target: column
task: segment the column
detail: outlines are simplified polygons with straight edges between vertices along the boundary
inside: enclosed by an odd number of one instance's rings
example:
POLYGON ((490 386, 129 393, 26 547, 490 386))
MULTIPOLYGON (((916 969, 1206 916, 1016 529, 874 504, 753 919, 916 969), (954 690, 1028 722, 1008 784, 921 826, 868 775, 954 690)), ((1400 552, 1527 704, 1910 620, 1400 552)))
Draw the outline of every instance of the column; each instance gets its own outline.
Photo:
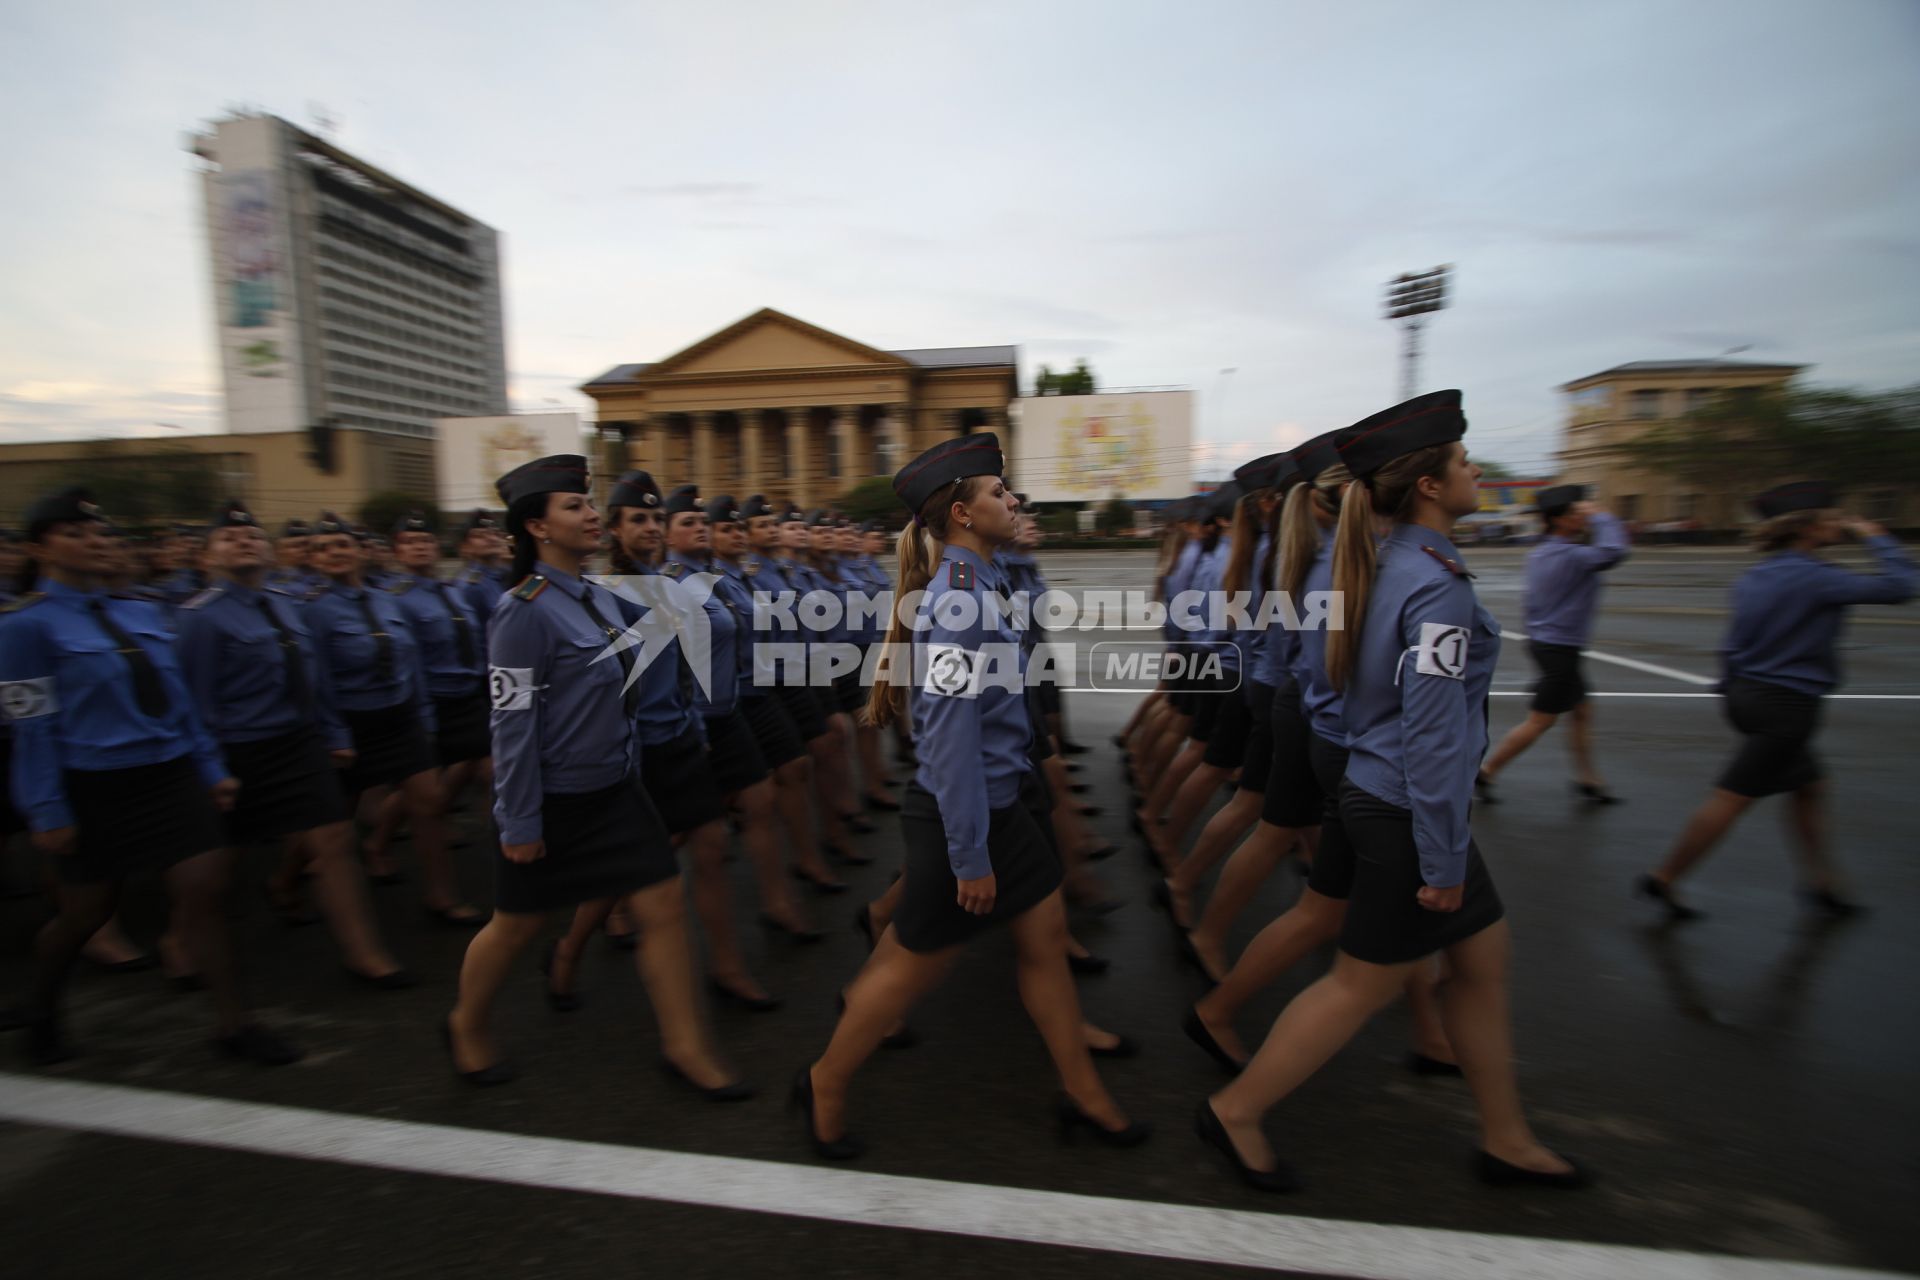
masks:
POLYGON ((896 472, 915 456, 910 405, 903 403, 888 405, 886 420, 883 425, 883 463, 889 476, 896 472))
POLYGON ((786 410, 787 475, 784 479, 791 500, 804 508, 812 501, 814 452, 809 434, 811 423, 811 411, 806 408, 790 408, 786 410))
POLYGON ((860 407, 856 405, 841 405, 835 407, 831 444, 838 462, 838 482, 830 487, 836 496, 867 476, 870 460, 862 455, 859 449, 859 421, 860 407))
POLYGON ((699 410, 689 414, 692 424, 692 475, 673 478, 673 484, 693 483, 699 485, 703 498, 717 482, 715 475, 714 450, 713 411, 699 410))
POLYGON ((959 437, 962 431, 961 412, 955 409, 942 409, 937 411, 937 442, 959 437))
POLYGON ((743 504, 750 495, 760 491, 762 469, 761 432, 761 412, 755 408, 736 411, 740 426, 741 474, 737 482, 743 490, 734 495, 743 504))

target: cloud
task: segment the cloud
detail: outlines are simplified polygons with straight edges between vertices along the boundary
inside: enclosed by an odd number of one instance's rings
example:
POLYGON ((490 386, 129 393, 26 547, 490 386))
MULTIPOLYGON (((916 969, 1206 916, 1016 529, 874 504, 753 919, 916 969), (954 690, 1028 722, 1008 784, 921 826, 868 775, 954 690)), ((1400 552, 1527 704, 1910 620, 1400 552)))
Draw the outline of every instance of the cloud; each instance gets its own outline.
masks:
POLYGON ((762 189, 762 185, 755 182, 731 181, 668 183, 620 187, 620 194, 665 199, 727 200, 746 200, 755 197, 762 189))

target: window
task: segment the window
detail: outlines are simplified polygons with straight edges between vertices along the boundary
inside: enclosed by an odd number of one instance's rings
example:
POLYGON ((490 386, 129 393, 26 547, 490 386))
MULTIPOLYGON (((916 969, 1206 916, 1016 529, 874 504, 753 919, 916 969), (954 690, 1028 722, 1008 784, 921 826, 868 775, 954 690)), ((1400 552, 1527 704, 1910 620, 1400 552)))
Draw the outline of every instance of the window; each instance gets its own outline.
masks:
POLYGON ((1576 426, 1606 418, 1611 410, 1612 396, 1611 388, 1603 386, 1582 389, 1570 393, 1571 422, 1576 426))
POLYGON ((1700 509, 1701 495, 1694 493, 1686 493, 1674 496, 1672 507, 1672 515, 1675 519, 1686 520, 1695 518, 1700 509))
POLYGON ((1640 495, 1633 494, 1619 496, 1616 503, 1617 513, 1622 521, 1629 523, 1635 522, 1639 519, 1640 495))
POLYGON ((1718 395, 1718 388, 1690 388, 1685 393, 1685 412, 1690 413, 1702 410, 1710 406, 1718 395))
POLYGON ((1662 391, 1656 390, 1636 390, 1629 393, 1629 417, 1638 420, 1651 420, 1660 418, 1662 407, 1662 391))

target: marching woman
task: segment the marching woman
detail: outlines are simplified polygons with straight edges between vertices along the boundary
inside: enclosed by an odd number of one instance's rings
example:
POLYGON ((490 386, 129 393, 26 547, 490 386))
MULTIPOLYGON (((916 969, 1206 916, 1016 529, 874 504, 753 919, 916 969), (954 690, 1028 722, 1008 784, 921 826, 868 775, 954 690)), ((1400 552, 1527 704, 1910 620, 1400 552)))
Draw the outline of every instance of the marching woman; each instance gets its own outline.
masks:
POLYGON ((858 670, 829 675, 851 648, 845 621, 846 585, 838 576, 835 558, 837 535, 830 513, 818 510, 804 517, 796 515, 781 525, 788 559, 784 569, 801 592, 804 619, 807 596, 831 597, 840 615, 839 622, 810 629, 807 639, 809 684, 827 725, 826 736, 809 742, 815 761, 814 776, 816 801, 824 846, 843 862, 862 866, 872 859, 852 851, 849 831, 870 832, 875 828, 855 811, 850 757, 854 738, 853 713, 859 709, 864 696, 858 670))
POLYGON ((57 863, 59 913, 38 935, 29 992, 10 1020, 28 1028, 28 1058, 44 1066, 73 1056, 59 1021, 65 984, 85 943, 112 917, 124 882, 138 873, 163 873, 182 939, 216 1006, 216 1047, 232 1056, 272 1066, 298 1061, 299 1051, 248 1017, 236 973, 224 908, 231 862, 221 851, 220 811, 231 809, 239 787, 196 714, 168 631, 156 605, 107 597, 97 585, 113 556, 101 511, 85 490, 69 489, 37 501, 27 514, 26 547, 41 572, 41 589, 14 602, 0 629, 0 699, 13 728, 11 800, 26 820, 34 848, 57 863))
POLYGON ((493 1003, 520 953, 537 935, 548 911, 625 899, 640 927, 637 962, 661 1028, 665 1069, 716 1102, 751 1096, 719 1059, 703 1019, 672 844, 635 771, 641 752, 635 715, 643 684, 629 679, 639 659, 626 632, 640 611, 581 575, 602 544, 601 520, 590 501, 585 457, 557 454, 528 463, 499 479, 519 582, 499 603, 490 627, 491 724, 495 767, 496 912, 470 945, 461 970, 459 999, 445 1026, 454 1069, 474 1085, 506 1084, 515 1074, 490 1042, 489 1021, 493 1003))
MULTIPOLYGON (((306 606, 305 618, 315 641, 338 707, 352 738, 353 762, 342 775, 351 808, 367 793, 393 786, 401 796, 423 872, 423 906, 430 916, 451 927, 472 928, 482 923, 485 916, 460 899, 443 821, 444 797, 431 746, 438 726, 422 653, 408 619, 394 596, 364 584, 365 546, 337 516, 326 512, 316 524, 310 545, 313 567, 329 582, 306 606)), ((401 877, 377 856, 368 870, 375 883, 394 883, 401 877)))
POLYGON ((1446 1028, 1475 1098, 1481 1124, 1476 1170, 1487 1183, 1569 1187, 1585 1185, 1585 1173, 1538 1142, 1522 1111, 1513 1064, 1508 996, 1509 934, 1500 900, 1472 838, 1468 820, 1474 779, 1486 745, 1485 703, 1499 648, 1497 625, 1477 600, 1450 536, 1455 520, 1477 509, 1477 469, 1467 459, 1459 391, 1444 391, 1411 400, 1357 424, 1341 441, 1340 456, 1354 480, 1343 500, 1333 561, 1333 584, 1345 601, 1345 628, 1328 632, 1327 663, 1330 686, 1344 694, 1350 754, 1338 804, 1355 874, 1333 969, 1289 1004, 1244 1072, 1196 1110, 1196 1129, 1252 1186, 1269 1191, 1291 1190, 1298 1183, 1260 1131, 1264 1113, 1308 1079, 1402 988, 1414 967, 1437 953, 1448 959, 1451 976, 1443 991, 1446 1028), (1392 522, 1388 537, 1376 547, 1375 517, 1392 522))
MULTIPOLYGON (((1137 733, 1138 749, 1129 748, 1129 781, 1137 793, 1145 794, 1143 781, 1159 779, 1192 729, 1196 709, 1195 686, 1187 661, 1190 649, 1185 632, 1174 617, 1173 601, 1188 588, 1202 551, 1198 525, 1205 497, 1197 496, 1178 501, 1168 508, 1168 529, 1162 547, 1159 571, 1156 575, 1156 594, 1166 613, 1162 626, 1166 657, 1183 665, 1165 680, 1166 695, 1157 714, 1144 719, 1137 733)), ((1146 820, 1139 804, 1132 818, 1134 829, 1146 836, 1146 820)), ((1163 863, 1150 839, 1147 844, 1155 862, 1163 863)))
POLYGON ((1822 698, 1840 683, 1838 643, 1848 606, 1904 603, 1920 588, 1920 570, 1882 526, 1836 511, 1833 486, 1816 481, 1777 486, 1754 499, 1761 521, 1753 541, 1766 558, 1739 578, 1733 589, 1731 622, 1722 649, 1722 690, 1728 719, 1743 738, 1740 749, 1682 832, 1661 868, 1639 879, 1638 893, 1663 905, 1672 918, 1689 921, 1703 914, 1675 899, 1671 886, 1701 861, 1756 799, 1780 793, 1790 794, 1789 824, 1801 855, 1801 896, 1808 906, 1835 918, 1853 915, 1862 908, 1845 893, 1826 849, 1826 775, 1811 746, 1819 724, 1822 698), (1851 538, 1863 542, 1878 563, 1878 573, 1852 574, 1816 554, 1851 538))
MULTIPOLYGON (((892 584, 876 557, 883 548, 884 536, 879 520, 869 520, 856 527, 846 521, 841 531, 841 572, 849 581, 848 601, 862 603, 854 641, 861 649, 863 674, 867 669, 867 661, 884 641, 886 612, 884 602, 892 584)), ((864 702, 864 686, 861 686, 861 700, 854 713, 856 747, 863 784, 862 793, 867 809, 891 813, 900 807, 887 790, 894 785, 883 760, 880 731, 857 714, 864 702)))
MULTIPOLYGON (((221 747, 241 788, 235 804, 224 816, 226 855, 237 859, 247 848, 297 836, 316 885, 320 904, 350 974, 377 989, 400 989, 414 981, 389 952, 375 923, 337 772, 353 763, 352 740, 333 703, 333 693, 298 605, 291 596, 264 588, 270 556, 268 541, 252 514, 241 504, 229 503, 211 520, 206 559, 215 585, 183 604, 178 613, 180 662, 201 719, 221 747)), ((288 924, 309 922, 313 917, 290 912, 285 897, 275 897, 274 908, 288 924)))
POLYGON ((1059 888, 1061 871, 1045 830, 1045 794, 1028 760, 1031 736, 1018 638, 1002 614, 982 602, 1000 583, 991 563, 993 549, 1013 537, 1016 507, 1000 478, 1002 456, 996 436, 984 433, 944 441, 907 465, 894 479, 895 491, 916 518, 899 538, 900 576, 884 674, 877 677, 867 711, 882 728, 910 702, 921 763, 901 815, 906 861, 900 907, 846 996, 843 1015, 823 1056, 794 1079, 793 1101, 803 1110, 813 1151, 832 1160, 856 1158, 865 1147, 847 1133, 846 1114, 852 1076, 915 1002, 947 975, 965 942, 992 923, 1006 922, 1014 935, 1021 995, 1065 1086, 1055 1111, 1063 1133, 1085 1128, 1110 1145, 1135 1145, 1150 1136, 1147 1127, 1129 1123, 1096 1074, 1083 1034, 1077 994, 1066 961, 1066 919, 1059 888), (918 616, 908 617, 902 607, 910 595, 919 597, 918 616), (910 660, 912 693, 899 683, 910 660))
MULTIPOLYGON (((464 590, 433 575, 439 552, 438 541, 421 512, 415 511, 400 519, 393 540, 397 571, 386 590, 397 600, 418 645, 434 710, 434 758, 439 767, 443 808, 477 779, 484 792, 490 776, 485 640, 486 614, 474 613, 464 590)), ((400 821, 405 804, 398 795, 389 795, 380 808, 379 822, 364 848, 370 862, 385 865, 391 838, 400 821)))
POLYGON ((1187 578, 1168 584, 1168 624, 1176 638, 1174 648, 1189 669, 1182 682, 1191 712, 1184 724, 1184 739, 1172 742, 1158 770, 1148 774, 1150 785, 1138 811, 1144 837, 1157 864, 1170 868, 1178 859, 1178 833, 1169 839, 1167 811, 1180 787, 1202 761, 1223 701, 1227 675, 1223 669, 1215 676, 1214 664, 1225 664, 1207 631, 1208 599, 1221 583, 1229 550, 1224 532, 1237 494, 1222 489, 1195 499, 1197 530, 1193 545, 1197 552, 1187 578))
POLYGON ((454 585, 463 593, 471 613, 486 623, 500 597, 511 584, 507 577, 509 570, 507 545, 496 518, 483 508, 472 510, 463 528, 459 551, 463 564, 452 580, 454 585))

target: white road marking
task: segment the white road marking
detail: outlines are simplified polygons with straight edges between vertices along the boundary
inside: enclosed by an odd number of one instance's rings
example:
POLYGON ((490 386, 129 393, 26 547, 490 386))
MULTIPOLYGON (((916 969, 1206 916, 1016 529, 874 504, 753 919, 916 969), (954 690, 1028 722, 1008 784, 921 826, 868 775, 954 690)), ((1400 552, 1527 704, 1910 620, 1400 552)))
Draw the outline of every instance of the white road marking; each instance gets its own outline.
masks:
MULTIPOLYGON (((1589 649, 1581 651, 1585 657, 1650 674, 1666 677, 1680 682, 1709 688, 1718 683, 1717 679, 1697 675, 1667 667, 1589 649)), ((1530 637, 1524 632, 1503 629, 1503 638, 1525 641, 1530 637)))
POLYGON ((0 1118, 24 1123, 284 1157, 574 1192, 688 1204, 744 1212, 1273 1270, 1297 1270, 1373 1280, 1614 1280, 1856 1280, 1892 1274, 1802 1263, 1310 1218, 934 1180, 387 1120, 106 1085, 0 1074, 0 1118))

